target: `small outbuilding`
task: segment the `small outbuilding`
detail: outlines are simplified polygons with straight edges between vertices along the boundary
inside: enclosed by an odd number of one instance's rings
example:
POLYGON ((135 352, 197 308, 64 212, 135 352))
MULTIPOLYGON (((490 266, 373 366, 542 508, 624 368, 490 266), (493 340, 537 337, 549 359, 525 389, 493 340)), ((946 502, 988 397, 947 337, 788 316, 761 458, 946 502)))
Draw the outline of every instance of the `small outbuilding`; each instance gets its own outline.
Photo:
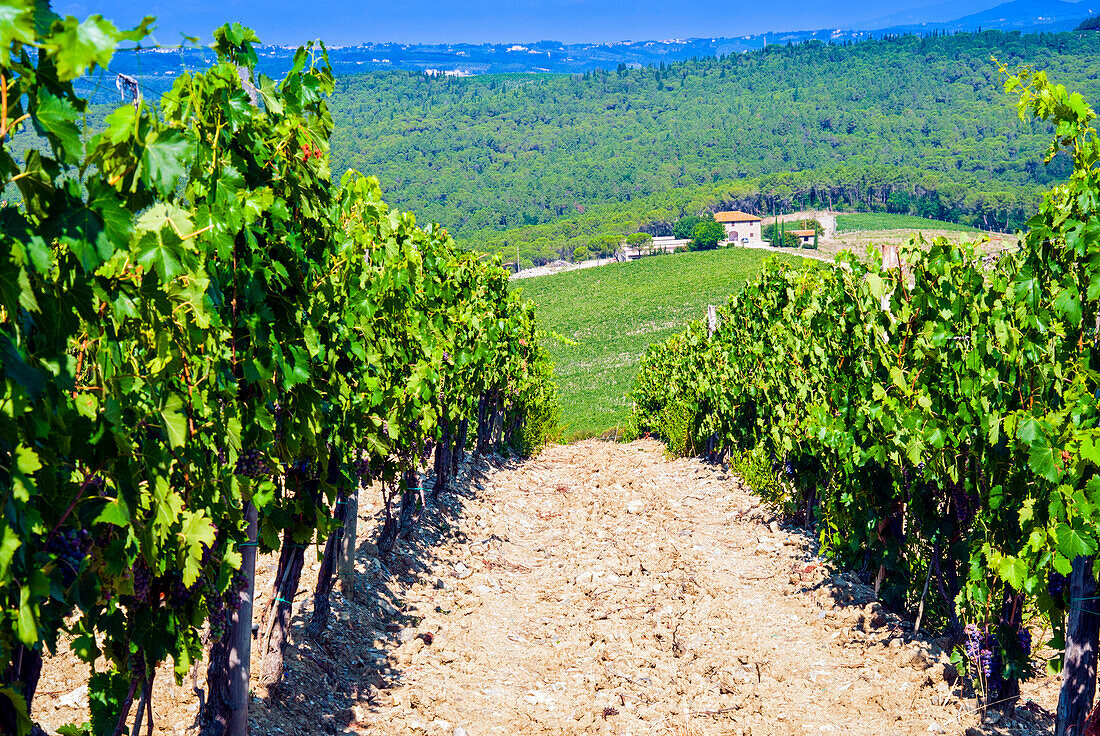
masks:
POLYGON ((813 245, 815 233, 815 230, 793 230, 788 232, 798 238, 800 245, 813 245))

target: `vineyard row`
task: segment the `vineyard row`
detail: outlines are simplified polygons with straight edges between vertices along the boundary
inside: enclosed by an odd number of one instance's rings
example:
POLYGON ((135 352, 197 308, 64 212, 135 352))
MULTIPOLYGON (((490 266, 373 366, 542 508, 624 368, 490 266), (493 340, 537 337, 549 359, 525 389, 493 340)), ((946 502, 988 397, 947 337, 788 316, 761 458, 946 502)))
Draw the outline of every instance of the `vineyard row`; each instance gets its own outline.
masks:
POLYGON ((67 725, 61 733, 111 736, 153 728, 153 680, 157 665, 171 659, 178 680, 208 654, 203 733, 246 734, 256 555, 280 552, 269 608, 259 613, 261 681, 277 681, 307 546, 326 545, 310 628, 324 630, 337 569, 350 576, 359 491, 374 482, 382 488, 386 514, 377 547, 383 554, 413 527, 430 498, 445 488, 465 450, 530 452, 550 438, 557 420, 557 396, 531 308, 509 294, 507 276, 497 263, 463 250, 438 226, 418 227, 412 214, 388 210, 376 181, 350 171, 335 185, 327 165, 333 75, 323 46, 298 49, 293 69, 279 82, 255 73, 257 36, 235 23, 215 31, 217 62, 201 73, 183 73, 155 105, 124 84, 128 99, 91 130, 86 102, 72 83, 95 67, 107 68, 118 44, 142 42, 153 19, 125 32, 98 16, 61 19, 43 1, 15 0, 0 13, 0 176, 19 196, 0 207, 0 515, 0 733, 31 734, 31 705, 45 653, 55 651, 62 637, 89 669, 89 723, 67 725), (426 488, 427 465, 433 457, 435 485, 426 488))
POLYGON ((773 262, 720 310, 713 335, 701 321, 647 352, 632 391, 632 432, 660 434, 674 452, 727 456, 746 478, 794 517, 815 526, 826 554, 865 573, 883 598, 951 634, 959 645, 953 660, 988 705, 1015 703, 1021 680, 1032 675, 1031 630, 1044 630, 1053 672, 1064 671, 1057 732, 1079 734, 1095 693, 1098 632, 1095 558, 1100 544, 1100 344, 1097 339, 1100 291, 1100 141, 1093 126, 1095 115, 1081 97, 1029 70, 1008 74, 1005 90, 1019 95, 1019 116, 1049 122, 1057 135, 1047 160, 1063 150, 1075 161, 1070 180, 1049 190, 1016 251, 990 256, 980 246, 914 240, 899 262, 841 257, 837 267, 773 262))

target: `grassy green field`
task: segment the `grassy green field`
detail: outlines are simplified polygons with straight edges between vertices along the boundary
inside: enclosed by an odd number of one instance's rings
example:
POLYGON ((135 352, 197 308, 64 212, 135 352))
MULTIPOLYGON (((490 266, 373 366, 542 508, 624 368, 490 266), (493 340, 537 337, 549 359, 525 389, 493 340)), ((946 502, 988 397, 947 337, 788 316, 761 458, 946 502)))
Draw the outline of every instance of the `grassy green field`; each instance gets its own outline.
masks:
POLYGON ((909 229, 914 230, 939 230, 961 232, 978 232, 975 228, 954 223, 908 215, 881 213, 858 213, 837 216, 837 231, 841 233, 845 232, 875 230, 909 229))
POLYGON ((629 413, 626 396, 634 379, 637 361, 649 345, 682 330, 688 321, 705 317, 707 304, 724 304, 729 295, 742 287, 746 279, 758 273, 766 257, 781 257, 763 250, 722 249, 717 251, 675 254, 521 280, 513 283, 525 298, 535 302, 541 327, 577 342, 572 346, 552 337, 548 338, 562 397, 563 440, 568 441, 617 431, 629 413))

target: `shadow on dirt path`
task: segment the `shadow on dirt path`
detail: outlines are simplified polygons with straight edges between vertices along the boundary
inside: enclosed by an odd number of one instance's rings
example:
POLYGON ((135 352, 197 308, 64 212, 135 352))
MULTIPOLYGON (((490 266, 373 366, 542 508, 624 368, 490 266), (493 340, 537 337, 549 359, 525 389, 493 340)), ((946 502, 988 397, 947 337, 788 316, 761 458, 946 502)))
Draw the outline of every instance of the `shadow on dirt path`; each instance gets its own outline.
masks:
POLYGON ((382 565, 374 561, 369 542, 361 549, 364 595, 328 633, 323 646, 338 684, 311 661, 312 646, 302 641, 287 687, 301 702, 274 705, 263 725, 298 734, 315 729, 362 734, 783 734, 1043 733, 1045 713, 1021 707, 984 732, 947 664, 946 643, 912 636, 912 623, 882 608, 869 588, 852 575, 835 574, 815 555, 816 543, 801 530, 783 528, 737 478, 718 465, 692 459, 667 460, 660 444, 649 440, 626 444, 592 441, 550 448, 525 463, 484 464, 426 518, 422 529, 382 565))
MULTIPOLYGON (((970 697, 947 663, 947 642, 912 636, 912 624, 878 605, 872 590, 853 575, 835 573, 816 556, 816 542, 802 530, 783 527, 735 475, 701 459, 666 459, 663 446, 651 439, 624 444, 594 440, 546 449, 528 462, 482 460, 464 465, 451 491, 426 510, 416 531, 380 561, 373 546, 382 520, 378 488, 363 492, 357 553, 358 588, 353 600, 332 593, 333 622, 316 640, 305 635, 319 559, 308 552, 281 681, 270 693, 257 688, 252 701, 252 734, 287 736, 328 733, 398 736, 485 736, 489 734, 778 735, 836 733, 844 736, 946 734, 1029 736, 1050 732, 1049 712, 1057 697, 1057 677, 1042 677, 1025 684, 1022 705, 980 724, 970 697)), ((76 684, 87 675, 70 654, 47 660, 42 689, 58 696, 36 707, 36 717, 49 728, 83 719, 76 684)), ((155 696, 157 734, 184 736, 198 708, 189 680, 177 686, 166 668, 155 696)), ((268 593, 277 555, 260 559, 257 568, 261 607, 268 593)))

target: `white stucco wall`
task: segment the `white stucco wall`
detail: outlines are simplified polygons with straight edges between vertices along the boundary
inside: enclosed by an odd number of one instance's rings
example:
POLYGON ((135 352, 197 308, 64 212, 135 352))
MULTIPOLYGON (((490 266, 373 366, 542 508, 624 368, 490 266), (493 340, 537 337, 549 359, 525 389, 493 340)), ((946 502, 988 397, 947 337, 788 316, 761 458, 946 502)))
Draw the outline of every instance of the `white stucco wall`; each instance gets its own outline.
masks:
POLYGON ((735 240, 739 243, 743 238, 747 238, 750 242, 761 242, 761 221, 755 221, 753 222, 723 223, 727 241, 731 241, 735 240))

